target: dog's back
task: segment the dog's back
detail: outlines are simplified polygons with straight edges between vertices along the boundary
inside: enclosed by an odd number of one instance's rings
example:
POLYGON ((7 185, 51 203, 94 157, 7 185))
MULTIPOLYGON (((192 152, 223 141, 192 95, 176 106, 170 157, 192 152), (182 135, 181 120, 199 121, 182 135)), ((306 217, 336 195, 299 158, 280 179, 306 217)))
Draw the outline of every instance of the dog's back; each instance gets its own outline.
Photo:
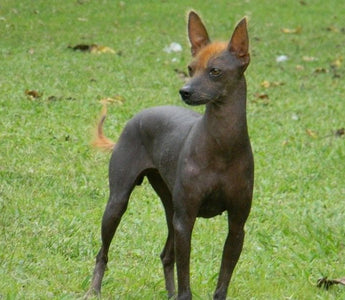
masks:
POLYGON ((151 168, 159 169, 161 174, 166 181, 168 185, 173 185, 171 179, 176 170, 176 166, 181 147, 192 126, 201 118, 201 114, 182 107, 172 106, 158 106, 143 110, 128 121, 121 135, 116 143, 113 142, 103 134, 103 126, 106 115, 104 108, 101 117, 97 126, 97 134, 92 143, 94 147, 106 150, 113 150, 116 144, 115 151, 119 147, 125 147, 129 140, 131 140, 130 148, 143 146, 151 161, 151 168))

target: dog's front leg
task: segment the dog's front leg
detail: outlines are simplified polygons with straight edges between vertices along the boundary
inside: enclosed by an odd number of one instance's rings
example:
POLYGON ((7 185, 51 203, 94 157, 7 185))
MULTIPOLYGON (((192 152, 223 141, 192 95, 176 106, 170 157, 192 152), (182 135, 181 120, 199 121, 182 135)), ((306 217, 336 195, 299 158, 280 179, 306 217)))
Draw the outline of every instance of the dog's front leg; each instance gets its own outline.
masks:
POLYGON ((239 259, 240 255, 242 251, 245 232, 244 231, 244 225, 245 221, 232 221, 228 215, 228 221, 229 227, 228 234, 223 250, 221 266, 218 280, 217 287, 213 299, 226 299, 227 292, 233 271, 239 259))
MULTIPOLYGON (((188 300, 192 298, 192 295, 190 287, 190 263, 191 241, 192 232, 193 228, 196 218, 196 213, 188 212, 185 206, 179 204, 177 208, 175 205, 175 211, 173 220, 174 230, 175 251, 177 272, 178 288, 178 300, 188 300)), ((179 198, 179 203, 184 203, 185 199, 179 198)))

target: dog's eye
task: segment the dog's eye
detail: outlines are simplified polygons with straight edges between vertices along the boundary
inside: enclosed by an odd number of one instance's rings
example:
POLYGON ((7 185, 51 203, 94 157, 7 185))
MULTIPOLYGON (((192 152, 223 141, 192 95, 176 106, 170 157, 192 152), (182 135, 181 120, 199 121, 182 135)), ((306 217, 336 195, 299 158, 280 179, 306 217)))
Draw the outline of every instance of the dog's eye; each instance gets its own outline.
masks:
POLYGON ((221 75, 221 73, 222 73, 220 69, 216 68, 212 68, 209 73, 209 75, 213 77, 217 77, 221 75))

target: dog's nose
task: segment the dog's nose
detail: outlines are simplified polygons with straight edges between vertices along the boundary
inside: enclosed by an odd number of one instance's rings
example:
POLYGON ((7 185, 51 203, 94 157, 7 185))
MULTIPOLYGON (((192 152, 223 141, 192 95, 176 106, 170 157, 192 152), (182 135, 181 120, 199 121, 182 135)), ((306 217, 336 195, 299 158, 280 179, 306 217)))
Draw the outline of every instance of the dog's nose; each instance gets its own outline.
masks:
POLYGON ((182 88, 181 88, 179 92, 183 100, 188 100, 190 97, 192 93, 191 88, 188 84, 187 86, 185 86, 182 88))

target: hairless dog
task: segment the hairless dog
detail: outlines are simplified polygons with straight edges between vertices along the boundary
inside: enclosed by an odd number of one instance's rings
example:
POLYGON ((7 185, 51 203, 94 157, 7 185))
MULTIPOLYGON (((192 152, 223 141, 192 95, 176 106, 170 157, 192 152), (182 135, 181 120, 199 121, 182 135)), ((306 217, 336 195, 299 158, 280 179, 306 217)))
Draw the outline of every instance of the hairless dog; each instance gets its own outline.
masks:
POLYGON ((254 175, 254 162, 247 128, 246 111, 246 84, 244 73, 250 61, 246 19, 242 19, 237 25, 229 42, 211 42, 206 29, 198 15, 191 10, 188 20, 188 34, 191 45, 192 61, 188 67, 191 79, 179 91, 184 102, 190 105, 205 105, 206 109, 203 115, 185 108, 172 106, 153 107, 139 113, 129 120, 116 144, 107 139, 103 134, 102 128, 105 116, 100 120, 96 146, 107 149, 112 149, 109 171, 110 196, 103 215, 101 231, 102 245, 97 257, 89 294, 100 293, 102 279, 108 260, 108 251, 113 237, 127 206, 130 195, 136 185, 140 185, 145 175, 163 203, 168 229, 167 241, 161 254, 167 292, 169 297, 174 297, 175 293, 174 266, 176 261, 178 288, 177 299, 192 299, 190 285, 190 259, 192 230, 197 217, 211 218, 226 211, 228 218, 228 232, 223 251, 217 286, 214 295, 214 299, 225 299, 232 274, 241 253, 244 239, 244 226, 250 211, 252 199, 254 175))

